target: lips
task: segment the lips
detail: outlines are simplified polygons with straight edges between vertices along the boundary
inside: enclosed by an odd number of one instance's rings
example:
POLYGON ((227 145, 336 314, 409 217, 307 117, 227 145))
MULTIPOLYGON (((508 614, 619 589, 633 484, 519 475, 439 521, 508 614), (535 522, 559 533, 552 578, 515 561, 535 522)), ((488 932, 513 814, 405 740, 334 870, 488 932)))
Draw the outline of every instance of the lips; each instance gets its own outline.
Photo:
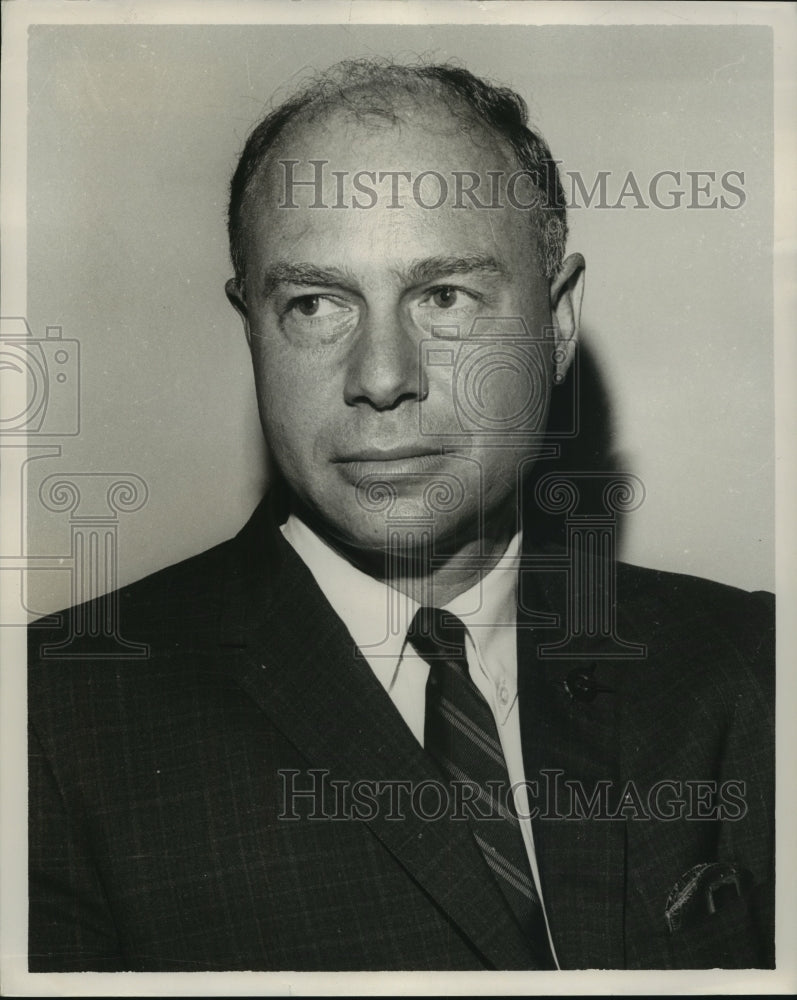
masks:
POLYGON ((416 444, 396 446, 389 448, 364 448, 335 460, 336 464, 344 477, 352 484, 359 484, 364 480, 377 478, 392 479, 408 477, 413 480, 419 475, 428 475, 440 469, 447 459, 440 449, 434 450, 425 445, 416 444))
POLYGON ((440 456, 440 448, 434 449, 427 445, 417 443, 409 445, 400 445, 387 448, 371 447, 360 449, 356 452, 339 458, 334 461, 338 464, 361 463, 385 463, 423 458, 429 456, 440 456))

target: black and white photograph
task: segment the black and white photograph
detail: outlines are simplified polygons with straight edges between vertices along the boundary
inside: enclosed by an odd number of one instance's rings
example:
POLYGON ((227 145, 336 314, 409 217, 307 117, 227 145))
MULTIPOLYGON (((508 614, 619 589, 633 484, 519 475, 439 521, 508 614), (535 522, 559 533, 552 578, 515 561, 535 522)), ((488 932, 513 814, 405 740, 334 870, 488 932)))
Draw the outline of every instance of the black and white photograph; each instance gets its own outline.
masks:
POLYGON ((793 734, 795 407, 795 5, 381 2, 3 2, 1 344, 3 743, 2 987, 4 995, 101 995, 787 993, 796 989, 793 734))

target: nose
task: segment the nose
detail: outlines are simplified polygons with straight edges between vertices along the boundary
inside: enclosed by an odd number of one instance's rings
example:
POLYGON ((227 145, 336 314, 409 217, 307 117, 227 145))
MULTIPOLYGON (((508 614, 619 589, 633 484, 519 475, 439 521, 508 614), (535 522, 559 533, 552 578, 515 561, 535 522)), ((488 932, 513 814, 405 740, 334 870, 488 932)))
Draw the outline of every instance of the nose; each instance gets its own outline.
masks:
POLYGON ((344 393, 346 403, 353 406, 366 405, 380 411, 393 409, 404 402, 419 401, 425 398, 428 392, 425 375, 420 366, 418 343, 411 329, 405 327, 400 316, 391 311, 386 310, 377 312, 369 311, 350 352, 344 393))

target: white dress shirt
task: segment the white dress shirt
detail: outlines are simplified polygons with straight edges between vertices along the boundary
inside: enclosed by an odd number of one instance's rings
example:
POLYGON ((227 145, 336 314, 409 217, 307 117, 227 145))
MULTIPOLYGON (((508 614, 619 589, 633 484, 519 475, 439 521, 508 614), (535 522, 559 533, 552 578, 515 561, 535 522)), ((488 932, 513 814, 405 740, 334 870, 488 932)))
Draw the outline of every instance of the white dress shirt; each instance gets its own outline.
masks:
MULTIPOLYGON (((327 544, 299 518, 292 514, 280 530, 310 571, 418 742, 423 746, 426 684, 430 667, 407 642, 407 632, 419 605, 415 600, 357 569, 327 544)), ((511 785, 515 788, 515 800, 531 871, 540 900, 542 896, 530 822, 522 755, 517 694, 516 611, 517 594, 517 559, 520 551, 521 533, 514 537, 496 566, 472 587, 443 606, 466 625, 466 652, 470 675, 494 715, 511 785)))

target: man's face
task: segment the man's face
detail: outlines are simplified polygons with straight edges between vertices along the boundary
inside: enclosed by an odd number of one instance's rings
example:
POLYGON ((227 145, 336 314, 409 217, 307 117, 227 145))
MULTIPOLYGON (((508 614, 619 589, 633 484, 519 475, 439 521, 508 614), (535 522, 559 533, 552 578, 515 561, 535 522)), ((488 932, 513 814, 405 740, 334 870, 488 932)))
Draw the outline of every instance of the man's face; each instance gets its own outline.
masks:
MULTIPOLYGON (((489 170, 512 174, 513 160, 480 130, 465 134, 443 106, 432 104, 393 124, 334 113, 322 122, 296 126, 281 139, 264 179, 256 181, 247 203, 245 292, 227 291, 243 315, 252 354, 261 420, 275 462, 312 521, 339 545, 373 551, 384 550, 388 530, 411 547, 422 522, 433 521, 436 543, 455 547, 512 533, 519 467, 531 456, 544 428, 553 371, 550 297, 527 212, 509 206, 481 210, 454 196, 454 171, 469 171, 481 176, 480 201, 489 202, 489 170), (411 172, 400 184, 399 208, 389 180, 363 182, 377 191, 376 205, 352 183, 362 170, 411 172), (311 186, 286 186, 286 160, 296 181, 315 177, 311 160, 325 160, 323 197, 311 186), (450 185, 446 203, 432 209, 442 190, 430 174, 413 195, 412 182, 425 171, 437 171, 450 185)), ((517 187, 518 199, 529 201, 529 189, 517 187)))

